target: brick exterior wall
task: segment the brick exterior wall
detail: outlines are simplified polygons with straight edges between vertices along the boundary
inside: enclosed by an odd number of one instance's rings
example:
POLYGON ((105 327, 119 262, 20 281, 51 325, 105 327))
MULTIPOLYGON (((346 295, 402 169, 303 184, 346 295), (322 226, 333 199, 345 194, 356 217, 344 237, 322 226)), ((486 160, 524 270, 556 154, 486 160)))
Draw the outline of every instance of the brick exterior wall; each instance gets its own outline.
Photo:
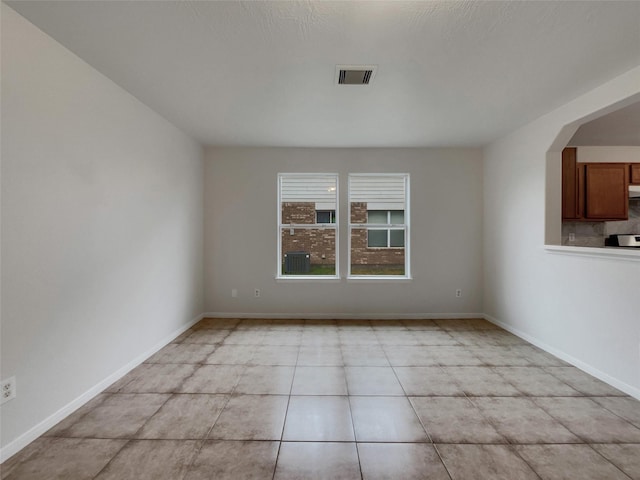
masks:
MULTIPOLYGON (((368 244, 367 229, 353 229, 351 239, 351 263, 354 265, 404 265, 405 259, 405 248, 368 248, 368 244)), ((367 204, 363 202, 351 202, 351 224, 365 224, 367 221, 367 204)))
MULTIPOLYGON (((294 235, 290 235, 290 230, 285 228, 282 233, 282 258, 284 262, 284 254, 288 252, 301 251, 310 252, 310 261, 312 265, 324 264, 331 265, 335 265, 335 229, 294 229, 294 235)), ((282 204, 282 224, 314 224, 316 220, 315 203, 311 202, 302 202, 290 203, 286 202, 282 204)))
MULTIPOLYGON (((285 228, 282 233, 282 259, 287 252, 301 251, 309 252, 311 264, 335 264, 335 229, 294 229, 294 235, 290 235, 290 230, 285 228), (324 253, 325 259, 321 258, 324 253)), ((352 230, 351 247, 351 261, 353 265, 404 265, 405 259, 405 248, 368 248, 367 232, 365 228, 352 230)), ((282 206, 282 224, 315 224, 315 202, 284 202, 282 206)), ((350 211, 351 223, 358 224, 367 224, 367 204, 363 202, 352 202, 350 211)))

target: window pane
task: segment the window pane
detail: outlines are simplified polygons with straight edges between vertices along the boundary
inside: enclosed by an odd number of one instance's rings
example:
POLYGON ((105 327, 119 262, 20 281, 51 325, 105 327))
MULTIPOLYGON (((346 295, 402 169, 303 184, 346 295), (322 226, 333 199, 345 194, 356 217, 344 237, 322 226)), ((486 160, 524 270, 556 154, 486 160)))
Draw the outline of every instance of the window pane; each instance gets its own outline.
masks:
POLYGON ((370 210, 366 213, 368 213, 368 223, 377 224, 388 224, 387 211, 379 210, 370 210))
POLYGON ((368 247, 387 247, 387 230, 368 230, 368 247))
POLYGON ((280 204, 279 209, 280 222, 279 229, 278 276, 298 276, 302 275, 323 276, 332 276, 337 274, 336 260, 337 256, 337 228, 336 219, 337 197, 337 175, 329 174, 280 174, 278 178, 280 204), (323 224, 319 227, 314 227, 315 224, 323 224))
POLYGON ((404 224, 404 211, 402 210, 394 210, 392 211, 391 212, 391 223, 394 224, 404 224))
POLYGON ((410 276, 408 244, 405 238, 409 231, 408 204, 408 194, 409 176, 404 174, 350 174, 348 183, 349 191, 349 259, 349 276, 410 276), (390 229, 391 224, 403 227, 390 229), (381 228, 372 227, 378 224, 381 228))
POLYGON ((281 242, 282 248, 281 257, 282 261, 281 270, 281 275, 335 275, 336 269, 335 244, 336 232, 335 228, 301 228, 297 229, 281 228, 281 242))
POLYGON ((390 246, 393 247, 404 247, 404 230, 391 230, 390 233, 390 246))
POLYGON ((316 213, 317 221, 316 223, 335 223, 335 211, 317 211, 316 213))

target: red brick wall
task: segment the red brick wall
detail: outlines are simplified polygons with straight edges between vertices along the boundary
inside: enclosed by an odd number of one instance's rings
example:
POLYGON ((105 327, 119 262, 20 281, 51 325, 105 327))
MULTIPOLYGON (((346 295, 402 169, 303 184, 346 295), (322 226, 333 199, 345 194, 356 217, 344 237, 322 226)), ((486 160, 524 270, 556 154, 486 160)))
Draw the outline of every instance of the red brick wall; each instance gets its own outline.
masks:
MULTIPOLYGON (((282 234, 282 260, 286 252, 300 251, 309 252, 311 264, 335 264, 335 229, 295 229, 292 236, 289 229, 284 228, 282 234), (324 253, 325 259, 321 258, 324 253)), ((351 263, 355 265, 404 265, 405 259, 405 248, 368 248, 367 229, 353 229, 351 240, 351 263)), ((315 224, 315 202, 291 202, 282 204, 282 224, 315 224)), ((366 224, 367 218, 367 204, 363 202, 352 202, 350 211, 351 223, 358 224, 366 224)))
MULTIPOLYGON (((331 228, 303 229, 295 229, 293 235, 290 234, 290 229, 284 228, 282 234, 282 258, 284 262, 284 254, 288 252, 299 251, 309 252, 311 264, 322 264, 335 265, 335 230, 331 228)), ((282 204, 282 224, 314 224, 316 220, 315 203, 311 202, 304 202, 288 203, 286 202, 282 204)))
MULTIPOLYGON (((368 248, 368 244, 367 229, 353 229, 351 239, 351 263, 354 265, 404 265, 405 259, 404 252, 405 248, 368 248)), ((367 204, 363 202, 351 202, 351 223, 356 224, 363 224, 367 222, 367 204)))

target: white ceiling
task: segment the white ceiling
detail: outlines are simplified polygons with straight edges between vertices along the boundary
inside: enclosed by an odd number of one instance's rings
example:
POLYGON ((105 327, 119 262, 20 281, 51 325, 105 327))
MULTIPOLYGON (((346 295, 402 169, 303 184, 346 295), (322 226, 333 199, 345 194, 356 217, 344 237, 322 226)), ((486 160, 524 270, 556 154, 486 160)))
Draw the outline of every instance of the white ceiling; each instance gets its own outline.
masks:
POLYGON ((581 125, 574 135, 569 143, 570 146, 640 146, 640 102, 638 102, 581 125))
POLYGON ((206 145, 225 145, 353 147, 370 146, 477 146, 488 142, 640 64, 640 2, 559 1, 453 2, 310 2, 86 1, 7 1, 11 7, 160 114, 206 145), (368 86, 339 86, 335 84, 335 64, 378 64, 375 80, 368 86))

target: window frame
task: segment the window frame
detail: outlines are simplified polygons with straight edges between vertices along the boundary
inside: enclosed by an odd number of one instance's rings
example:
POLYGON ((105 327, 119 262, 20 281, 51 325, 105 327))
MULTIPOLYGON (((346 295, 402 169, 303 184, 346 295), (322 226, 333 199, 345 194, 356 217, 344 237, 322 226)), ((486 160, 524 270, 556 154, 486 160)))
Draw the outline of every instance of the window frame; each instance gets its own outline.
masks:
MULTIPOLYGON (((398 281, 411 280, 410 241, 410 173, 349 173, 347 181, 347 206, 348 210, 347 215, 348 220, 347 227, 347 280, 373 280, 398 281), (352 191, 351 185, 353 179, 360 177, 402 177, 404 181, 404 224, 385 224, 351 223, 351 217, 352 191), (404 275, 354 275, 351 270, 352 266, 351 258, 352 256, 352 231, 355 229, 367 228, 367 246, 368 244, 368 230, 387 230, 387 245, 390 245, 390 230, 404 230, 404 247, 368 247, 366 248, 379 249, 404 248, 404 256, 405 260, 404 269, 404 275)), ((398 209, 387 209, 387 219, 390 223, 391 212, 398 209)), ((373 211, 385 211, 382 209, 370 209, 373 211)))
MULTIPOLYGON (((321 173, 277 173, 277 231, 276 280, 293 281, 327 281, 340 279, 339 262, 339 173, 321 173), (310 224, 282 224, 282 180, 288 177, 304 178, 323 177, 335 177, 335 223, 317 223, 317 210, 314 213, 314 220, 316 223, 310 224), (283 273, 282 236, 283 229, 330 229, 335 231, 335 275, 287 275, 283 273)), ((331 211, 328 209, 322 209, 318 211, 331 211)))

